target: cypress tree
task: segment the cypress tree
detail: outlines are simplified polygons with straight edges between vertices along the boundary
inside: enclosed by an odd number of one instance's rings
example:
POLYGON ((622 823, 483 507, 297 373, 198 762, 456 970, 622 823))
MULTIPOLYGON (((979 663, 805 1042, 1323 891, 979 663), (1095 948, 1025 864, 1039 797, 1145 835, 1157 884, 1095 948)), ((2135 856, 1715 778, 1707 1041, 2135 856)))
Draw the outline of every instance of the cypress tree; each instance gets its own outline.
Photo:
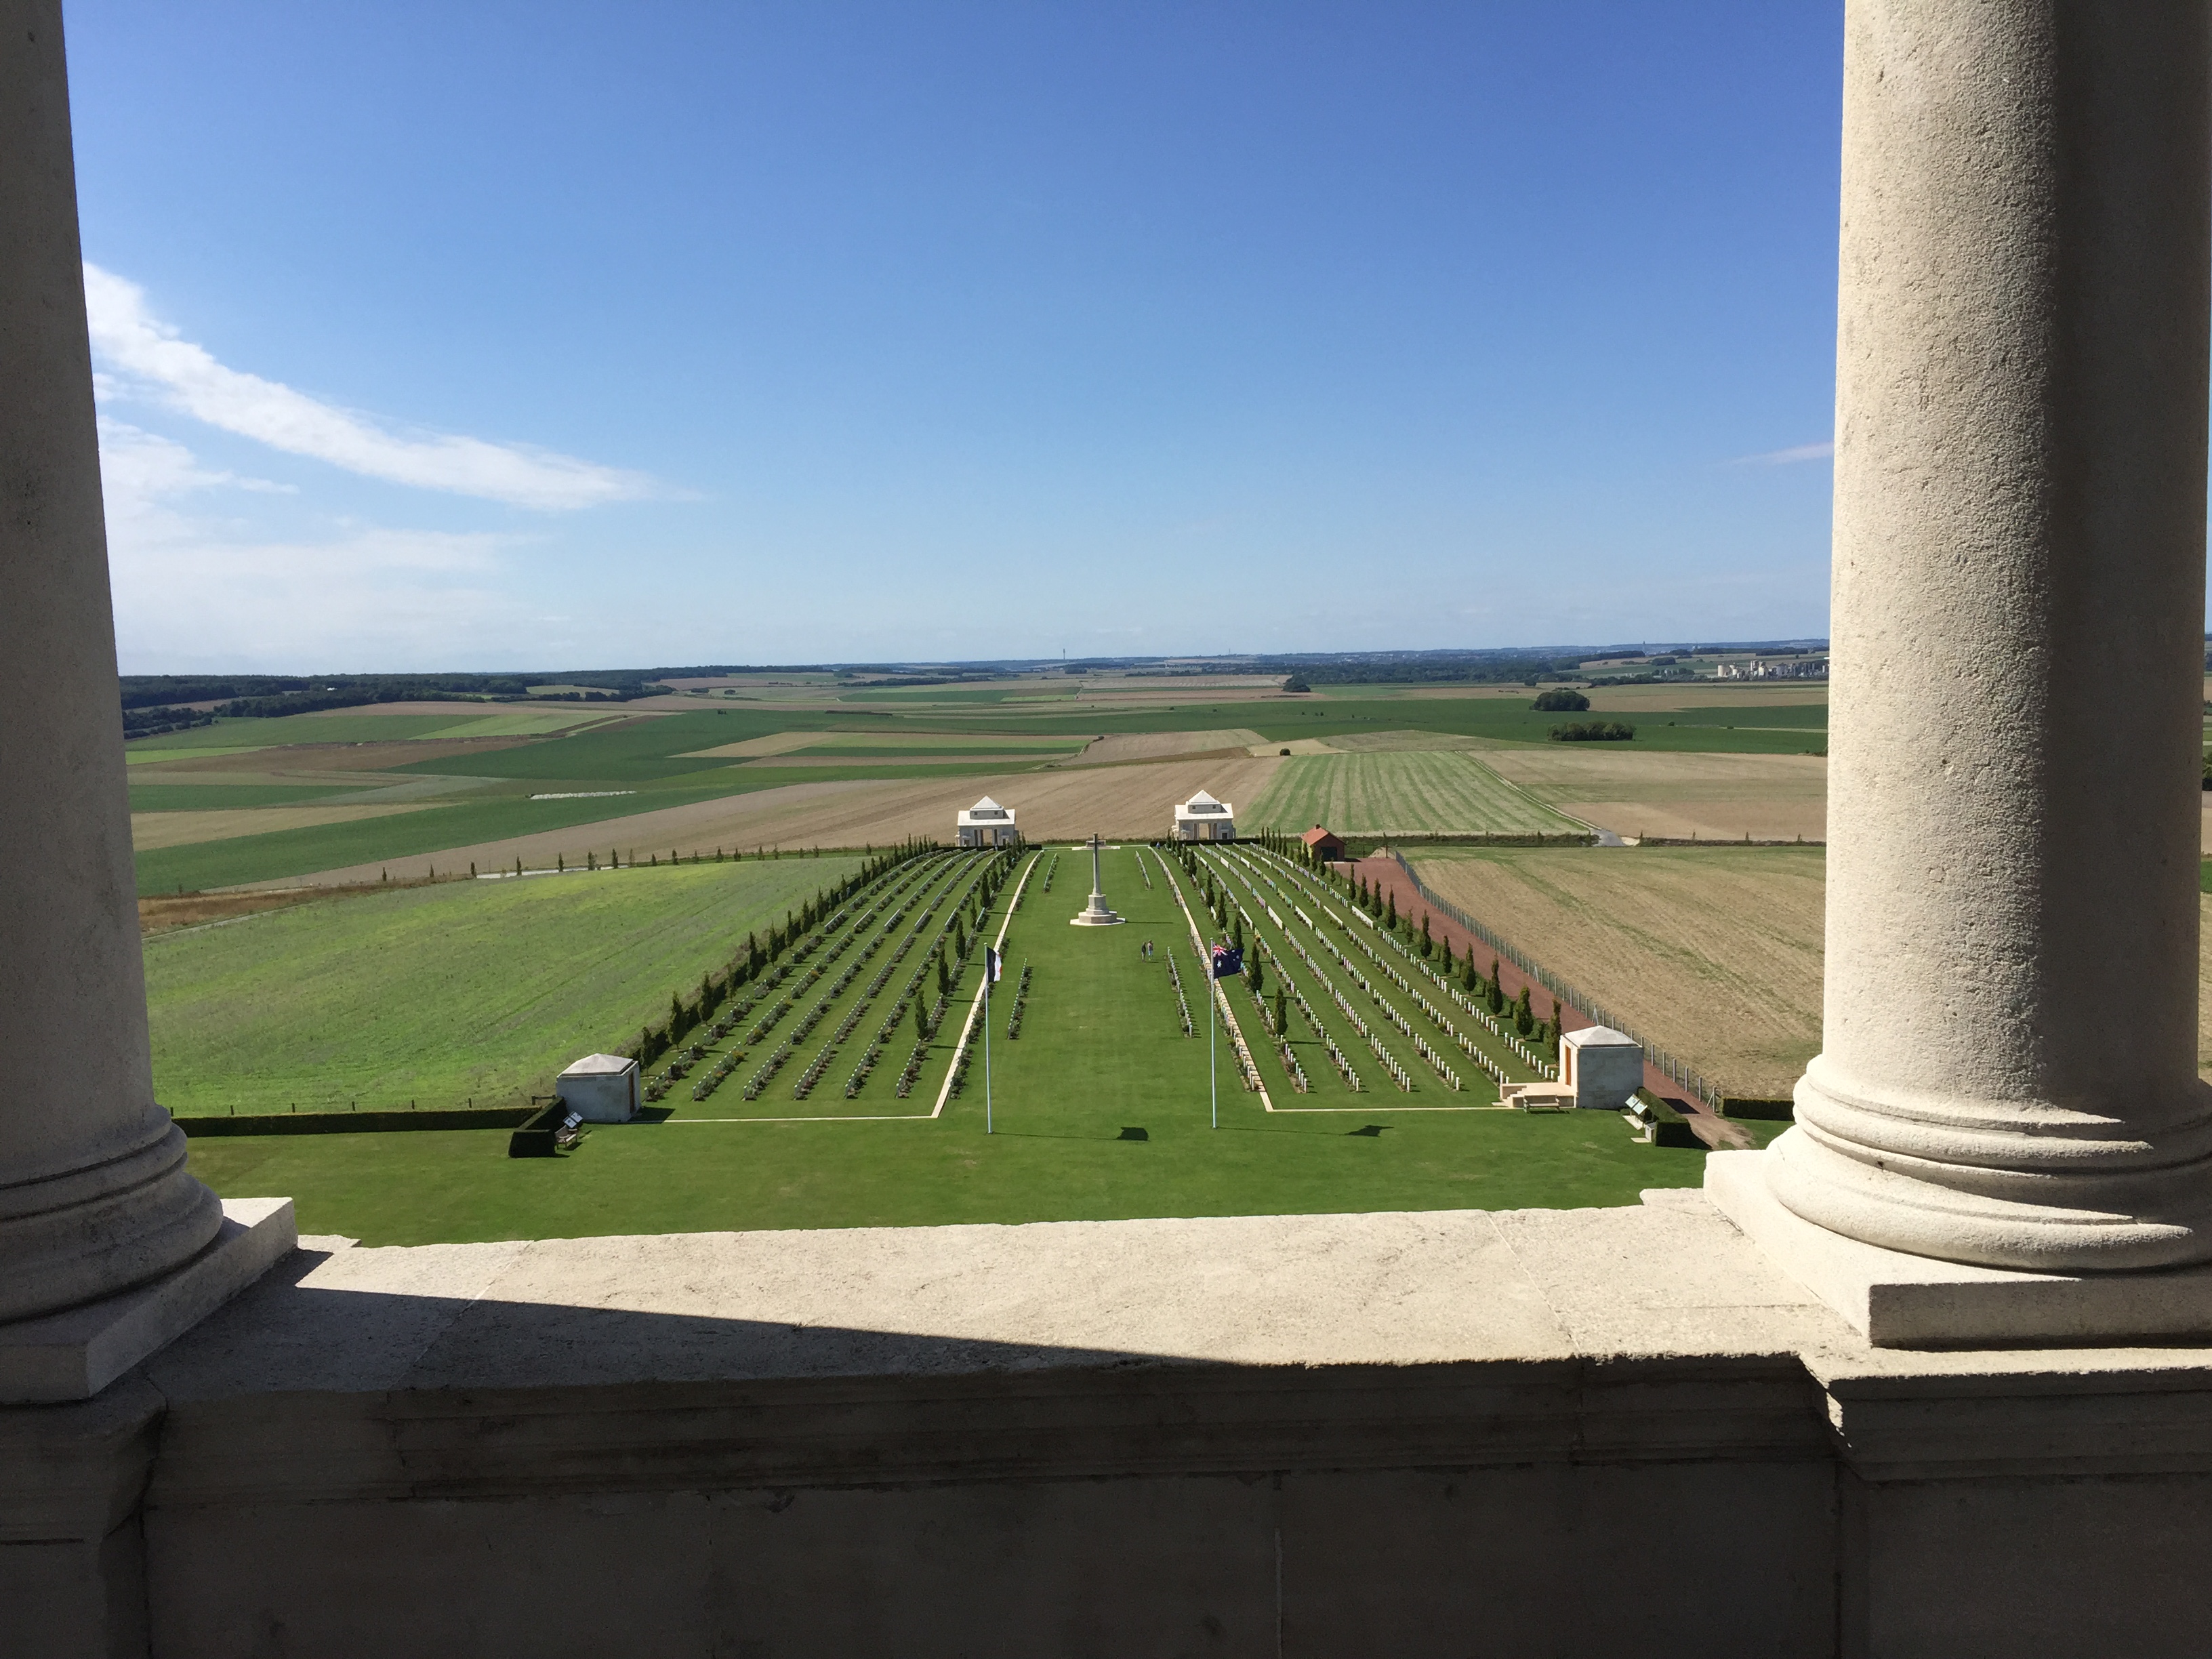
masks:
POLYGON ((927 1041, 929 1036, 926 1011, 922 999, 918 994, 914 1000, 915 1024, 919 1040, 927 1041))
POLYGON ((1514 1006, 1514 1024, 1516 1030, 1524 1039, 1529 1035, 1535 1024, 1528 988, 1524 985, 1514 1006))
POLYGON ((1454 970, 1454 958, 1451 946, 1448 938, 1443 942, 1443 956, 1442 967, 1444 973, 1448 977, 1454 970))
POLYGON ((936 957, 936 967, 938 990, 940 996, 949 994, 950 979, 944 949, 940 944, 936 957))
POLYGON ((1385 904, 1384 922, 1386 928, 1395 932, 1397 927, 1398 919, 1395 903, 1395 892, 1386 896, 1385 904))
POLYGON ((1432 945, 1429 916, 1425 911, 1422 914, 1419 948, 1420 955, 1425 958, 1431 955, 1432 945))
POLYGON ((1273 994, 1273 1016, 1276 1032, 1280 1036, 1287 1036, 1286 1005, 1285 993, 1279 986, 1273 994))

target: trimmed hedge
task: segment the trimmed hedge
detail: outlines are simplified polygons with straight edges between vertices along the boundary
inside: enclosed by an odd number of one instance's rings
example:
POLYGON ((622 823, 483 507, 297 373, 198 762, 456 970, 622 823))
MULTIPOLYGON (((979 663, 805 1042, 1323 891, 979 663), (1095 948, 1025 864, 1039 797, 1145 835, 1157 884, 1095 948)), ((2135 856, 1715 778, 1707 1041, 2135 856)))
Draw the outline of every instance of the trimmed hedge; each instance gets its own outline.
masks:
POLYGON ((273 1134, 331 1133, 500 1127, 520 1124, 538 1112, 536 1106, 507 1106, 495 1108, 259 1114, 230 1116, 188 1115, 173 1120, 189 1138, 273 1134))
POLYGON ((1794 1103, 1793 1100, 1724 1096, 1719 1097, 1718 1105, 1721 1115, 1747 1120, 1794 1121, 1794 1103))

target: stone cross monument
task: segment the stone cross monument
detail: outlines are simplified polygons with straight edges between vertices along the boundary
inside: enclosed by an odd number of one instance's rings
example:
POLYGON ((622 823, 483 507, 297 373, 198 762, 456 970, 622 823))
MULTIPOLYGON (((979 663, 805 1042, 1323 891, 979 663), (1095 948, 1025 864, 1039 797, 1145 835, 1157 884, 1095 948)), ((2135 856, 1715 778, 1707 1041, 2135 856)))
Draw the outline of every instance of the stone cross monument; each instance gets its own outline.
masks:
POLYGON ((1100 839, 1095 832, 1089 844, 1093 868, 1092 887, 1086 908, 1071 920, 1071 925, 1087 926, 1119 925, 1126 920, 1106 906, 1101 885, 1099 857, 1102 848, 1100 839))

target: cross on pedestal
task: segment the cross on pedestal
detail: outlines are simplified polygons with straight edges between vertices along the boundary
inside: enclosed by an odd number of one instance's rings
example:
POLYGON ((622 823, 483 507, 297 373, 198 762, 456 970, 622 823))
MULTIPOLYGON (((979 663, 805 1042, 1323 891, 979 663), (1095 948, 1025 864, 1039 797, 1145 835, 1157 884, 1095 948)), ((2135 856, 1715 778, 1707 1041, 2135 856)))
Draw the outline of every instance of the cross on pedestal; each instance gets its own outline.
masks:
POLYGON ((1093 867, 1092 886, 1086 908, 1071 920, 1071 925, 1087 926, 1119 925, 1126 920, 1108 908, 1102 889, 1100 872, 1100 854, 1103 849, 1101 839, 1095 831, 1088 844, 1093 867))

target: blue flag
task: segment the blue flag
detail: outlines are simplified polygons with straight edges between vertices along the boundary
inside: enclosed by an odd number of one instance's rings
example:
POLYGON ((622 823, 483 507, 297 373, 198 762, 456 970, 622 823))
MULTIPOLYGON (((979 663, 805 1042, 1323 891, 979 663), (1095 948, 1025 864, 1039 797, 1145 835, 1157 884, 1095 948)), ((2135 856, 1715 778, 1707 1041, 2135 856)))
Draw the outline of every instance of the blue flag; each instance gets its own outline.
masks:
POLYGON ((1242 951, 1226 945, 1218 945, 1212 949, 1212 975, 1214 979, 1236 976, 1243 971, 1242 951))

